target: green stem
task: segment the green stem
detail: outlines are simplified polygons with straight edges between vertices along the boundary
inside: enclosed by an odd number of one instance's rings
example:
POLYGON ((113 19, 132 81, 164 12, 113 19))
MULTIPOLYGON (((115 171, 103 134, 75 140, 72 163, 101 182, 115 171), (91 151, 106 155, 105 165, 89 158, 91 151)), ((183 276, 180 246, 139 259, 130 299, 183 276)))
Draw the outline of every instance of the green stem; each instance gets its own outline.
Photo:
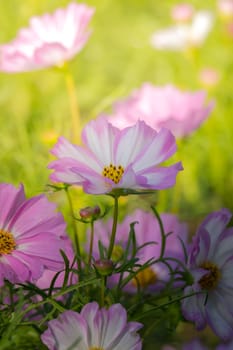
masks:
POLYGON ((108 259, 111 259, 112 253, 114 247, 116 232, 117 228, 118 214, 118 196, 116 195, 114 195, 114 209, 113 220, 112 231, 110 239, 110 242, 108 250, 108 259))
POLYGON ((105 296, 106 280, 106 276, 101 276, 101 287, 100 294, 101 292, 100 299, 100 306, 103 307, 104 305, 105 296))
POLYGON ((180 296, 177 298, 175 298, 165 303, 152 308, 150 310, 146 311, 138 316, 137 316, 133 319, 136 321, 141 319, 147 316, 151 313, 152 313, 157 310, 161 309, 167 306, 180 301, 189 297, 195 296, 195 295, 203 293, 204 292, 194 292, 187 295, 181 296, 180 296))
POLYGON ((65 69, 65 78, 67 91, 69 99, 70 110, 71 114, 71 140, 76 143, 79 142, 80 138, 80 134, 81 124, 79 108, 78 104, 77 99, 75 88, 74 80, 72 75, 68 69, 65 69))
POLYGON ((156 217, 157 218, 160 229, 161 235, 161 244, 160 255, 159 259, 163 258, 166 246, 166 236, 163 225, 161 218, 156 209, 152 206, 151 209, 152 209, 154 214, 156 217))
POLYGON ((72 218, 72 223, 75 239, 76 252, 78 265, 78 270, 81 271, 81 252, 79 238, 78 232, 75 219, 74 210, 71 196, 69 192, 69 188, 68 186, 65 190, 67 197, 70 209, 72 218))
POLYGON ((88 263, 89 267, 91 265, 91 261, 93 248, 94 232, 94 221, 91 221, 91 232, 90 243, 89 250, 88 263))

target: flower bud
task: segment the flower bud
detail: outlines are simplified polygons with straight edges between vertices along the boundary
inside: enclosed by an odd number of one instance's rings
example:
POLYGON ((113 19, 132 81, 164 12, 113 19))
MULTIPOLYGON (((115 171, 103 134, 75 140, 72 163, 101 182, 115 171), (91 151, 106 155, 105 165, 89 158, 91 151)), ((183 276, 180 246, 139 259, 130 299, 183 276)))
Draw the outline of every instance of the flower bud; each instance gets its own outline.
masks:
POLYGON ((90 206, 80 209, 79 213, 81 218, 84 219, 94 219, 98 218, 98 217, 100 214, 100 210, 99 206, 91 207, 90 206))
POLYGON ((108 259, 99 259, 94 262, 94 266, 100 275, 105 276, 111 275, 112 271, 113 271, 114 265, 112 261, 108 259))

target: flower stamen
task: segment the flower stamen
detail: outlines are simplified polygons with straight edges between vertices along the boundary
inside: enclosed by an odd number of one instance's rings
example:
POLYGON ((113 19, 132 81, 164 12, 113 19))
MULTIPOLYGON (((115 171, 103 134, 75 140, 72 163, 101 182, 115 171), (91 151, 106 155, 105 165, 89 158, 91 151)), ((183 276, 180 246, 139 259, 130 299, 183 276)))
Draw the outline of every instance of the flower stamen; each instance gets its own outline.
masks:
POLYGON ((13 235, 9 232, 0 229, 0 256, 4 254, 9 254, 15 249, 16 245, 15 239, 14 239, 13 235))
POLYGON ((202 289, 209 290, 213 290, 217 285, 221 276, 220 270, 219 269, 214 263, 210 262, 206 261, 208 262, 204 262, 200 267, 209 271, 199 280, 199 283, 202 289))
POLYGON ((139 285, 140 287, 145 288, 155 283, 157 279, 157 277, 155 273, 151 268, 152 267, 148 267, 143 270, 138 272, 134 278, 132 280, 133 285, 136 287, 139 285))
POLYGON ((117 166, 111 164, 108 166, 104 167, 102 174, 105 177, 111 180, 116 184, 118 184, 120 181, 124 172, 124 168, 121 165, 117 166))

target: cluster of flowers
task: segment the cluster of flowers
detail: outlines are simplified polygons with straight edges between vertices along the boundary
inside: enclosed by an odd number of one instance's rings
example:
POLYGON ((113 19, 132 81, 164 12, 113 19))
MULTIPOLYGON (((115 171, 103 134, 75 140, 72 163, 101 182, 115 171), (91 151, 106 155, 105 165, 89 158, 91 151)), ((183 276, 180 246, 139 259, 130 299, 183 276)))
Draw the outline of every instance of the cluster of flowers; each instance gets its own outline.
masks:
MULTIPOLYGON (((45 195, 39 195, 26 200, 23 185, 16 188, 12 184, 0 183, 0 283, 2 300, 1 311, 8 316, 14 304, 18 302, 22 307, 22 291, 26 301, 21 310, 13 309, 18 316, 10 321, 17 327, 24 319, 39 320, 42 342, 51 350, 81 349, 86 350, 140 350, 142 346, 141 331, 143 324, 138 320, 165 306, 159 302, 160 298, 169 297, 169 303, 180 301, 183 317, 187 320, 193 322, 198 330, 204 329, 207 324, 223 341, 230 341, 233 337, 232 275, 233 267, 233 227, 228 226, 232 216, 228 209, 222 209, 208 215, 200 225, 191 242, 189 242, 187 225, 179 221, 178 217, 168 213, 158 214, 154 207, 149 211, 138 209, 118 223, 118 201, 121 196, 145 194, 152 191, 166 189, 175 185, 177 175, 183 168, 181 162, 166 166, 162 164, 176 152, 175 137, 184 137, 197 128, 210 113, 213 107, 213 102, 205 106, 205 92, 183 93, 172 86, 161 88, 146 83, 126 100, 116 103, 110 116, 102 115, 86 124, 82 132, 82 146, 73 144, 61 136, 51 152, 57 158, 47 166, 53 171, 50 177, 55 189, 62 189, 68 193, 70 186, 81 186, 84 192, 92 195, 105 194, 114 199, 113 218, 106 221, 98 206, 83 208, 76 219, 89 225, 86 234, 86 242, 80 242, 77 233, 72 241, 66 231, 66 226, 63 216, 56 211, 56 205, 48 201, 45 195)), ((21 30, 17 38, 11 43, 0 47, 1 56, 0 69, 6 72, 16 72, 42 68, 52 65, 59 65, 74 56, 83 46, 89 35, 85 30, 94 10, 85 5, 72 3, 65 9, 58 9, 54 14, 31 18, 30 28, 21 30)), ((13 326, 5 323, 1 335, 3 344, 11 337, 13 326)), ((228 345, 221 345, 221 349, 227 349, 228 345)))

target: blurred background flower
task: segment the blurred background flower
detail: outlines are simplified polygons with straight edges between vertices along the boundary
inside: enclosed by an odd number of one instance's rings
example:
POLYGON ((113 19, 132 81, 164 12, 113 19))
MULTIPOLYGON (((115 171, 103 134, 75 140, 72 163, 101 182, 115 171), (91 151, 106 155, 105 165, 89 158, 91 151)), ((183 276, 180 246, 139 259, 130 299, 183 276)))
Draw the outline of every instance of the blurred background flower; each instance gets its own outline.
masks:
POLYGON ((190 47, 198 47, 202 45, 213 26, 214 20, 213 13, 209 11, 201 11, 195 13, 192 20, 191 24, 177 24, 174 26, 168 27, 164 29, 156 31, 151 37, 151 45, 155 48, 161 50, 182 50, 186 49, 190 47))
MULTIPOLYGON (((152 212, 148 212, 138 209, 131 214, 126 216, 123 222, 119 223, 117 232, 115 246, 114 244, 112 259, 120 264, 122 260, 128 241, 131 223, 135 223, 134 228, 137 247, 141 247, 135 257, 139 259, 137 264, 142 265, 151 259, 155 260, 160 257, 162 241, 162 236, 158 221, 152 212), (151 242, 150 245, 146 243, 151 242)), ((168 213, 162 213, 161 218, 167 238, 164 254, 164 258, 169 257, 180 260, 181 262, 185 262, 185 255, 181 240, 187 250, 188 236, 188 228, 185 222, 180 222, 178 216, 168 213)), ((164 288, 171 277, 167 265, 161 262, 157 262, 152 264, 137 274, 135 278, 130 281, 125 287, 126 292, 136 293, 138 286, 143 291, 147 293, 154 293, 164 288)), ((94 244, 93 255, 95 259, 99 259, 99 254, 98 241, 100 241, 105 248, 108 248, 112 224, 112 220, 110 219, 106 222, 98 220, 95 224, 94 244)), ((109 286, 114 286, 118 283, 120 274, 118 273, 109 278, 109 286)), ((174 270, 181 270, 180 266, 174 261, 167 261, 174 270)), ((172 286, 178 286, 177 282, 173 281, 172 286)), ((130 254, 132 254, 132 244, 130 247, 130 254)), ((124 278, 129 275, 126 271, 124 278)), ((89 242, 89 233, 88 240, 89 242)))
POLYGON ((0 70, 6 72, 11 73, 27 71, 45 68, 51 66, 61 66, 67 61, 74 57, 84 46, 90 34, 86 28, 95 10, 85 4, 79 4, 72 2, 64 9, 60 8, 51 14, 46 13, 44 15, 31 18, 29 27, 21 29, 14 40, 6 44, 0 46, 0 70))
POLYGON ((117 101, 113 106, 113 114, 107 117, 110 123, 120 128, 124 128, 133 124, 139 120, 143 120, 154 129, 158 131, 163 127, 168 129, 174 134, 176 138, 181 138, 190 134, 199 127, 202 122, 209 116, 214 106, 214 101, 207 103, 206 98, 206 92, 202 90, 193 92, 189 91, 183 91, 172 85, 160 86, 155 86, 149 83, 145 83, 138 89, 133 91, 130 96, 122 100, 117 101))
POLYGON ((194 8, 192 4, 188 3, 179 3, 175 5, 174 5, 171 10, 171 17, 174 21, 179 22, 185 22, 191 20, 193 16, 194 12, 194 8))

